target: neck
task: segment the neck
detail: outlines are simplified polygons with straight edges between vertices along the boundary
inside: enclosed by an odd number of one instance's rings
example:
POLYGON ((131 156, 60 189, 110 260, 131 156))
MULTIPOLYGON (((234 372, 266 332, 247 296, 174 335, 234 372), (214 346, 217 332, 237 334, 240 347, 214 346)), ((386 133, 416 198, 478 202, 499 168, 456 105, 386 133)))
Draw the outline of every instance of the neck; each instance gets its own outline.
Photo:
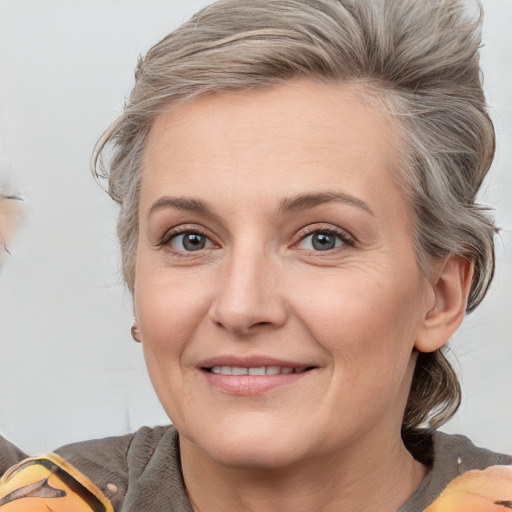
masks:
POLYGON ((399 438, 393 442, 382 440, 376 444, 366 442, 363 449, 353 446, 336 453, 315 457, 279 468, 251 469, 232 468, 216 462, 196 446, 185 439, 180 439, 184 479, 194 512, 219 512, 227 510, 243 510, 247 512, 269 512, 273 511, 288 512, 303 510, 330 512, 358 512, 362 510, 366 512, 395 512, 418 487, 427 469, 410 455, 399 438))

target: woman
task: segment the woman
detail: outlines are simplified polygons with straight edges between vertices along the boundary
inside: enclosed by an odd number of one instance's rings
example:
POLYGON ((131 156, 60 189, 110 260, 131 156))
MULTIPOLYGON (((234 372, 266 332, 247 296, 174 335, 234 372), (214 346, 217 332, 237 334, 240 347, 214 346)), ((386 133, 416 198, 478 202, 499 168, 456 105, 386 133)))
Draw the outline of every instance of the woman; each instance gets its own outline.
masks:
POLYGON ((56 453, 90 479, 119 511, 305 510, 424 510, 458 474, 510 462, 510 457, 475 448, 466 438, 446 436, 433 431, 454 413, 461 397, 457 379, 441 351, 462 321, 483 299, 494 271, 493 221, 474 200, 494 156, 494 131, 485 106, 478 63, 479 23, 469 20, 457 1, 225 0, 209 6, 154 47, 138 65, 136 83, 122 117, 106 132, 97 149, 98 174, 108 179, 109 193, 121 206, 118 226, 126 281, 134 297, 133 337, 142 344, 152 384, 175 427, 144 429, 131 436, 67 446, 56 453))

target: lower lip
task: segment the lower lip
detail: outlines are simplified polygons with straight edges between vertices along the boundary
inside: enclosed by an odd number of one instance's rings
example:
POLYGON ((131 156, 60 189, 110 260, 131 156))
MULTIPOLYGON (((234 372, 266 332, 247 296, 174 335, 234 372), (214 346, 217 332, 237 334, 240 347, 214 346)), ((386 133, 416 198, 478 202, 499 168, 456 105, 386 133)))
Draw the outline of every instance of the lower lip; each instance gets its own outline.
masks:
POLYGON ((201 370, 208 384, 213 388, 225 393, 237 395, 248 396, 262 394, 284 386, 295 384, 310 374, 312 370, 306 371, 299 373, 271 375, 239 375, 241 376, 217 374, 212 372, 201 370))

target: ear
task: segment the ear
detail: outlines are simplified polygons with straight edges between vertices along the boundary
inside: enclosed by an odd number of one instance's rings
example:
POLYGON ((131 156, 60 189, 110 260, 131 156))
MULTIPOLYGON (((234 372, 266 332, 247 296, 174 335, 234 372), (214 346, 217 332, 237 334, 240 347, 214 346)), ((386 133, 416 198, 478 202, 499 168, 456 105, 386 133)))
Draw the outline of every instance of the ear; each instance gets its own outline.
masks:
POLYGON ((415 343, 415 348, 421 352, 432 352, 444 346, 459 327, 465 316, 467 301, 472 281, 474 267, 472 262, 458 255, 451 255, 441 261, 435 270, 435 276, 431 285, 434 298, 434 305, 427 313, 415 343))
POLYGON ((134 317, 133 323, 132 321, 131 332, 132 337, 136 342, 140 342, 142 341, 139 330, 138 331, 137 321, 134 317))

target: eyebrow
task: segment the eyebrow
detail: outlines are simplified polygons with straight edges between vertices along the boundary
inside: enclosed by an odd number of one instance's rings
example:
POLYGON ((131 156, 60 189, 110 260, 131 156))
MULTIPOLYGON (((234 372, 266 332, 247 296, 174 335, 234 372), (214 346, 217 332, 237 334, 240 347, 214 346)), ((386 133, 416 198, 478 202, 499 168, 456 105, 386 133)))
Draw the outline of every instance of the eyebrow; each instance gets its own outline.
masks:
POLYGON ((203 201, 196 199, 184 197, 177 197, 163 196, 153 203, 148 213, 148 217, 155 213, 157 211, 168 208, 173 208, 184 211, 198 213, 205 215, 214 215, 214 214, 210 207, 203 201))
MULTIPOLYGON (((284 213, 289 212, 295 212, 308 209, 332 201, 339 201, 359 208, 374 216, 376 215, 365 202, 353 196, 344 193, 328 191, 319 193, 302 194, 291 198, 287 198, 282 201, 280 205, 279 210, 284 213)), ((173 208, 178 210, 216 217, 216 215, 207 203, 197 199, 184 197, 179 197, 163 196, 153 203, 148 213, 148 217, 162 209, 173 208)))
POLYGON ((367 203, 355 197, 341 192, 328 191, 324 192, 309 194, 303 194, 290 198, 284 199, 279 207, 282 212, 294 212, 308 209, 332 201, 339 201, 359 208, 373 216, 376 215, 367 203))

